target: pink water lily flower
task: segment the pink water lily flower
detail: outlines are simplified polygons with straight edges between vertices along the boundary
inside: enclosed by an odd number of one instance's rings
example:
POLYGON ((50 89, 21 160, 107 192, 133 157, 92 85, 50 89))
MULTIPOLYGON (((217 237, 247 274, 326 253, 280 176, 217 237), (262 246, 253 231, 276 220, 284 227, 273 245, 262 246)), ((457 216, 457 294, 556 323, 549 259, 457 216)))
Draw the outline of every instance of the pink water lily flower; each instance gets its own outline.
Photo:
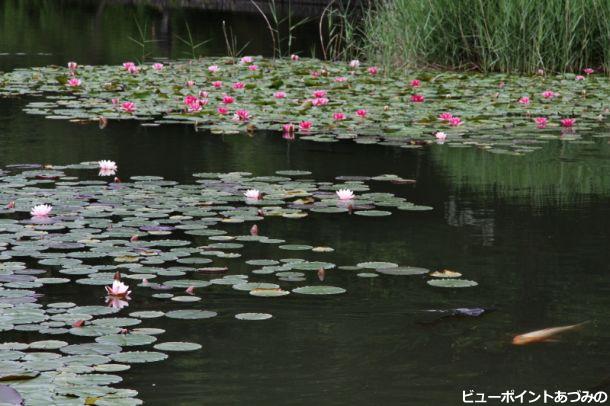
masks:
POLYGON ((248 66, 248 70, 253 71, 257 71, 258 69, 258 65, 253 64, 248 66))
POLYGON ((545 90, 547 91, 542 92, 542 96, 546 99, 551 99, 557 95, 556 93, 550 90, 545 90))
POLYGON ((222 115, 225 115, 229 113, 229 110, 227 108, 223 107, 218 107, 217 110, 218 113, 222 115))
POLYGON ((248 64, 252 63, 254 59, 253 58, 252 56, 245 56, 241 58, 240 62, 243 64, 248 64))
POLYGON ((113 176, 117 173, 116 172, 115 170, 104 169, 100 169, 98 173, 98 176, 103 176, 101 177, 108 176, 113 176))
POLYGON ((362 118, 365 118, 367 115, 367 110, 365 109, 358 109, 355 114, 362 118))
POLYGON ((117 98, 112 98, 111 101, 112 105, 116 107, 118 105, 119 101, 119 99, 117 98))
POLYGON ((324 97, 319 97, 321 98, 317 98, 311 99, 311 102, 313 106, 323 106, 328 104, 329 101, 330 100, 324 97))
MULTIPOLYGON (((129 302, 120 298, 112 296, 107 296, 105 300, 108 307, 111 307, 119 310, 129 306, 129 302)), ((129 297, 124 297, 124 299, 129 299, 129 297)))
POLYGON ((522 96, 518 101, 518 103, 525 105, 529 105, 530 103, 530 98, 527 96, 522 96))
POLYGON ((197 100, 195 103, 188 104, 187 107, 187 112, 190 113, 200 112, 202 109, 202 107, 197 100))
POLYGON ((360 61, 356 59, 349 61, 349 66, 354 69, 359 67, 360 65, 360 61))
POLYGON ((455 117, 455 116, 447 120, 451 126, 459 126, 463 124, 462 120, 459 117, 455 117))
POLYGON ((128 285, 125 284, 119 280, 115 279, 111 286, 105 286, 105 289, 108 295, 113 297, 120 298, 127 298, 131 292, 128 285))
POLYGON ((440 114, 439 113, 438 120, 443 121, 447 121, 453 117, 454 116, 450 113, 448 112, 444 112, 440 114))
POLYGON ((447 137, 447 135, 443 132, 440 131, 435 133, 435 137, 439 143, 441 143, 445 141, 447 137))
POLYGON ((300 59, 298 55, 294 54, 293 53, 290 57, 292 61, 298 61, 300 59))
POLYGON ((195 85, 195 81, 191 80, 189 80, 184 84, 188 87, 191 87, 195 85))
POLYGON ((133 113, 136 109, 136 107, 135 103, 127 101, 128 102, 123 102, 121 106, 124 112, 131 113, 133 113))
POLYGON ((548 121, 549 120, 545 117, 536 117, 534 119, 537 128, 542 129, 546 128, 548 121))
POLYGON ((163 70, 164 66, 162 63, 154 63, 152 66, 153 69, 157 71, 159 71, 163 70))
POLYGON ((74 71, 77 69, 78 65, 76 62, 74 62, 70 61, 72 62, 68 62, 67 66, 69 70, 74 71))
POLYGON ((326 96, 327 92, 326 90, 315 90, 312 94, 314 98, 322 98, 326 96))
POLYGON ((244 192, 244 196, 248 199, 255 200, 260 200, 261 198, 261 193, 259 190, 255 189, 249 189, 244 192))
POLYGON ((295 127, 293 124, 289 123, 288 124, 284 124, 282 127, 284 133, 290 133, 290 134, 294 133, 295 129, 295 127))
POLYGON ((581 81, 585 80, 585 77, 582 75, 576 75, 575 78, 576 81, 581 81))
POLYGON ((250 119, 250 115, 249 111, 245 110, 241 109, 243 110, 237 110, 234 115, 233 120, 238 121, 247 121, 250 119))
POLYGON ((212 81, 212 85, 214 88, 218 88, 222 87, 222 81, 214 81, 213 83, 212 81))
POLYGON ((237 82, 232 85, 233 89, 243 89, 245 86, 246 85, 242 82, 237 82))
POLYGON ((347 78, 345 77, 337 77, 333 80, 336 82, 341 83, 347 81, 347 78))
POLYGON ((197 97, 196 97, 192 95, 188 95, 184 97, 183 101, 185 105, 189 105, 194 103, 197 101, 197 97))
POLYGON ((209 97, 209 93, 207 91, 201 90, 198 94, 199 98, 207 98, 209 97))
POLYGON ((138 74, 139 72, 139 68, 137 66, 133 65, 133 66, 128 67, 127 71, 131 74, 138 74))
POLYGON ((322 74, 318 71, 311 71, 310 73, 312 77, 316 78, 320 76, 322 74))
POLYGON ((410 85, 415 88, 420 87, 421 83, 421 81, 417 79, 415 79, 410 82, 410 85))
POLYGON ((410 99, 412 103, 413 102, 418 103, 422 103, 425 101, 425 97, 423 95, 419 94, 413 94, 410 99))
POLYGON ((212 65, 208 67, 208 71, 212 73, 218 72, 221 69, 216 65, 212 65))
POLYGON ((586 68, 582 71, 586 74, 589 75, 595 72, 595 70, 591 68, 586 68))
POLYGON ((311 129, 313 125, 314 124, 310 121, 301 121, 299 124, 299 129, 303 131, 307 131, 311 129))
POLYGON ((537 72, 538 75, 543 76, 545 73, 544 69, 538 69, 537 72))
POLYGON ((378 68, 374 66, 368 68, 368 73, 372 75, 376 75, 378 72, 378 68))
POLYGON ((118 170, 118 166, 117 166, 116 162, 109 160, 99 160, 98 163, 99 169, 110 170, 114 170, 114 171, 118 170))
POLYGON ((286 93, 282 91, 278 91, 278 92, 273 93, 273 96, 277 99, 284 99, 286 97, 286 93))
POLYGON ((355 198, 354 192, 348 189, 338 189, 340 190, 336 191, 336 194, 340 200, 350 200, 355 198))
POLYGON ((132 62, 125 62, 121 65, 125 68, 124 69, 128 71, 131 68, 135 67, 135 64, 132 62))
POLYGON ((229 104, 234 103, 235 99, 233 97, 228 95, 224 95, 222 99, 222 103, 225 104, 229 104))
POLYGON ((567 128, 571 128, 575 125, 576 121, 576 119, 574 118, 565 118, 560 120, 561 126, 567 128))
POLYGON ((333 114, 333 119, 337 121, 340 121, 345 120, 346 117, 344 113, 340 112, 336 112, 334 113, 333 114))
POLYGON ((77 78, 72 78, 68 80, 67 85, 71 87, 79 87, 81 84, 81 80, 77 78))
POLYGON ((38 205, 35 205, 30 211, 30 215, 33 217, 47 217, 50 213, 52 210, 52 206, 47 204, 42 204, 38 205))

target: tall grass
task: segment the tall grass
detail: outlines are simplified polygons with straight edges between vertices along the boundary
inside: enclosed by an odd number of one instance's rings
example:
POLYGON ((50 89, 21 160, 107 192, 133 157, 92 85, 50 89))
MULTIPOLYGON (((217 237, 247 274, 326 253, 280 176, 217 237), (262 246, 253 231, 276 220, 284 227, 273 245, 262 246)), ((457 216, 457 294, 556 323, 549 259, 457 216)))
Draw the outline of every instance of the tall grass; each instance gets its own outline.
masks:
POLYGON ((477 69, 483 71, 492 71, 532 73, 540 69, 552 71, 578 71, 585 67, 595 67, 610 70, 610 0, 382 0, 376 7, 369 10, 364 22, 361 52, 370 60, 387 66, 402 67, 437 67, 455 69, 477 69))

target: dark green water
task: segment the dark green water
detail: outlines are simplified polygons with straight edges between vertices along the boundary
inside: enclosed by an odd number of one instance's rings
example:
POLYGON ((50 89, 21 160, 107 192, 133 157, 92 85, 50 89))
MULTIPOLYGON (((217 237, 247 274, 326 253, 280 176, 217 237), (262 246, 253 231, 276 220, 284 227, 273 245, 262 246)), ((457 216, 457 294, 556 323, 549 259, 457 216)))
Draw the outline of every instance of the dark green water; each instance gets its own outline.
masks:
MULTIPOLYGON (((472 149, 451 149, 441 146, 412 150, 345 143, 286 142, 277 133, 224 137, 200 133, 183 126, 144 128, 134 123, 110 123, 104 131, 93 125, 77 125, 23 114, 24 99, 0 99, 0 165, 34 162, 64 164, 107 158, 117 161, 121 176, 156 175, 188 183, 194 171, 249 171, 263 176, 281 169, 309 169, 317 180, 329 180, 340 175, 375 175, 390 173, 418 180, 415 185, 374 184, 374 191, 390 191, 417 203, 435 206, 432 212, 399 212, 384 218, 313 215, 302 221, 268 218, 259 225, 266 235, 296 242, 333 246, 336 251, 324 258, 341 265, 373 260, 438 269, 449 268, 479 282, 479 287, 461 290, 431 289, 418 277, 358 278, 348 271, 329 271, 325 282, 348 289, 344 296, 314 298, 291 295, 283 300, 263 300, 229 289, 204 290, 204 307, 220 311, 218 318, 198 321, 155 319, 142 324, 167 329, 163 339, 201 342, 203 350, 173 355, 164 362, 133 366, 120 386, 137 389, 147 405, 286 404, 334 404, 460 405, 462 390, 473 389, 494 395, 509 389, 536 391, 589 389, 610 376, 610 322, 607 315, 609 305, 610 147, 606 139, 598 138, 593 145, 550 143, 542 150, 523 157, 497 156, 472 149), (589 320, 593 321, 584 330, 564 336, 560 342, 520 347, 509 344, 516 333, 589 320), (428 326, 416 322, 426 319, 420 310, 493 305, 498 310, 480 318, 447 320, 428 326), (238 322, 232 316, 245 310, 273 313, 273 320, 257 323, 238 322)), ((116 9, 93 31, 88 22, 96 9, 64 1, 59 9, 44 1, 4 1, 0 7, 1 30, 0 49, 12 54, 0 57, 1 68, 58 63, 72 59, 85 63, 115 63, 135 57, 134 48, 119 30, 131 31, 130 16, 116 9), (52 56, 11 55, 20 52, 52 52, 52 56)), ((70 300, 83 304, 99 304, 104 299, 91 294, 92 286, 45 287, 46 301, 70 300)), ((245 248, 243 258, 279 258, 283 254, 275 247, 245 248)), ((165 309, 163 304, 135 294, 128 310, 165 309)), ((259 52, 268 52, 261 25, 247 17, 243 29, 261 36, 259 52)), ((231 261, 231 273, 247 273, 245 265, 231 261)), ((157 22, 154 12, 140 7, 137 11, 157 22)), ((223 52, 222 44, 215 40, 209 52, 223 52)), ((247 225, 231 225, 237 234, 247 232, 247 225)), ((42 339, 21 334, 20 340, 42 339)), ((219 15, 206 16, 216 22, 219 15)))

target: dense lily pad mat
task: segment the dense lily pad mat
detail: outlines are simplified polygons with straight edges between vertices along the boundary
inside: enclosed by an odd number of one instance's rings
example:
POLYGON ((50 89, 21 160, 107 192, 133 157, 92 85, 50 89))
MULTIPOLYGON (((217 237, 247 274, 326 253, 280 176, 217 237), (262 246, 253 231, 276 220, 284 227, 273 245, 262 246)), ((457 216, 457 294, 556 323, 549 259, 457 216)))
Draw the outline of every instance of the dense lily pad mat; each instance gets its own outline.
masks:
MULTIPOLYGON (((277 316, 259 311, 270 301, 340 300, 349 290, 323 282, 325 272, 375 270, 359 276, 392 277, 425 273, 426 269, 365 258, 355 265, 337 267, 332 261, 333 247, 318 247, 263 234, 263 223, 268 216, 293 221, 308 221, 309 216, 346 216, 374 211, 380 205, 390 215, 412 202, 388 192, 374 192, 375 184, 406 181, 395 175, 386 174, 371 178, 338 176, 335 183, 303 177, 304 171, 285 171, 259 176, 245 172, 219 173, 194 173, 192 184, 184 184, 154 176, 134 176, 121 182, 109 181, 97 163, 86 162, 66 166, 13 165, 0 170, 0 331, 19 337, 21 341, 0 343, 0 380, 14 389, 31 405, 113 404, 133 405, 142 403, 134 390, 113 388, 135 363, 159 362, 187 351, 205 351, 205 343, 167 341, 155 323, 160 317, 213 329, 213 322, 248 323, 254 320, 267 320, 265 328, 271 328, 277 316), (232 314, 222 309, 208 309, 201 297, 210 289, 223 289, 252 300, 257 305, 232 314), (98 298, 99 304, 83 304, 81 295, 75 294, 72 301, 50 301, 46 295, 60 284, 80 285, 89 298, 98 298), (244 258, 242 248, 255 244, 275 246, 275 258, 244 258), (238 261, 250 270, 247 275, 231 273, 223 261, 238 261), (139 308, 130 297, 148 296, 159 308, 139 308), (30 216, 31 207, 44 203, 52 207, 46 216, 30 216), (129 293, 119 295, 110 287, 118 277, 129 287, 129 293), (246 234, 229 232, 242 222, 258 226, 246 234), (349 200, 339 200, 338 189, 350 189, 354 194, 349 200), (243 194, 257 189, 259 198, 250 200, 243 194), (309 260, 299 257, 307 252, 309 260)), ((461 280, 442 282, 445 288, 475 286, 476 282, 461 280)), ((364 223, 381 220, 353 215, 353 220, 364 223)), ((421 216, 427 213, 414 212, 409 215, 421 216)))
POLYGON ((610 85, 607 76, 596 74, 584 76, 566 75, 525 77, 521 76, 426 72, 388 75, 378 70, 362 66, 352 67, 344 63, 329 63, 313 59, 289 60, 254 59, 248 62, 229 58, 205 58, 200 60, 171 62, 155 69, 151 65, 135 66, 80 66, 76 69, 55 66, 15 70, 0 76, 0 95, 46 95, 46 100, 29 103, 25 111, 55 119, 96 120, 100 118, 145 120, 147 125, 166 123, 187 123, 217 133, 229 134, 258 129, 287 130, 286 138, 294 138, 293 127, 299 137, 315 141, 326 142, 347 138, 362 143, 380 143, 408 147, 434 141, 438 131, 447 135, 439 141, 454 146, 475 145, 493 152, 517 154, 535 150, 544 139, 561 137, 573 141, 588 130, 606 122, 610 85), (561 119, 577 119, 570 127, 561 128, 561 119), (446 112, 460 120, 452 121, 438 117, 446 112), (535 118, 547 119, 541 129, 535 118))

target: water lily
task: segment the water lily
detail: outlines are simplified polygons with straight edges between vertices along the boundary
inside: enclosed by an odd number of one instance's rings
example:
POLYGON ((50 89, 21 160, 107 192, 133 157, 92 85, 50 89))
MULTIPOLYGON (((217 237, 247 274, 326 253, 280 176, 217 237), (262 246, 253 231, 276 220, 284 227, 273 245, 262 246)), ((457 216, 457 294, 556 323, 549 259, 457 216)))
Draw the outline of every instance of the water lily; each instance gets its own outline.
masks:
POLYGON ((99 168, 105 170, 111 170, 115 171, 118 170, 118 166, 117 166, 116 162, 109 160, 99 160, 98 163, 99 168))
POLYGON ((244 192, 244 196, 248 199, 255 200, 260 200, 261 198, 261 193, 259 190, 255 189, 249 189, 244 192))
POLYGON ((128 102, 123 102, 121 106, 124 112, 128 113, 132 113, 136 110, 136 106, 135 103, 127 101, 128 102))
MULTIPOLYGON (((119 310, 129 306, 129 302, 118 297, 112 296, 107 296, 105 300, 108 307, 111 307, 119 310)), ((126 295, 125 299, 129 299, 128 295, 127 297, 126 295)))
POLYGON ((237 110, 234 115, 233 120, 238 121, 248 121, 250 118, 250 114, 248 110, 242 110, 237 110))
POLYGON ((248 66, 248 70, 253 71, 257 71, 258 69, 258 65, 253 64, 248 66))
POLYGON ((575 78, 576 81, 580 81, 585 80, 585 77, 582 75, 576 75, 575 78))
POLYGON ((229 113, 229 110, 227 108, 223 107, 219 107, 218 106, 217 111, 220 115, 225 115, 229 113))
POLYGON ((159 71, 163 70, 164 66, 162 63, 154 63, 152 66, 153 69, 157 71, 159 71))
POLYGON ((336 82, 341 83, 347 81, 347 79, 348 78, 340 76, 342 77, 337 77, 333 80, 336 82))
POLYGON ((127 298, 131 292, 128 285, 125 284, 119 280, 115 279, 111 286, 105 286, 106 291, 108 295, 113 297, 120 298, 127 298))
POLYGON ((208 71, 212 73, 218 72, 221 69, 216 65, 212 65, 208 67, 208 71))
POLYGON ((413 94, 410 99, 412 103, 413 102, 418 103, 422 103, 425 101, 425 97, 423 95, 419 94, 413 94))
POLYGON ((435 133, 435 138, 441 143, 445 141, 447 137, 447 135, 443 132, 440 131, 435 133))
POLYGON ((338 189, 340 190, 336 191, 336 194, 340 200, 350 200, 355 198, 354 192, 348 189, 338 189))
POLYGON ((299 129, 303 131, 307 131, 311 129, 313 125, 314 124, 310 121, 301 121, 299 124, 299 129))
POLYGON ((365 109, 358 109, 355 114, 362 118, 365 118, 367 115, 367 110, 365 109))
POLYGON ((243 89, 245 86, 246 85, 242 82, 235 82, 232 86, 232 88, 237 90, 238 89, 243 89))
POLYGON ((222 99, 222 103, 225 104, 229 104, 234 103, 235 99, 233 97, 228 95, 224 95, 222 99))
POLYGON ((127 67, 127 71, 131 74, 138 74, 139 72, 139 68, 136 66, 134 65, 127 67))
POLYGON ((530 98, 527 96, 522 96, 518 101, 518 103, 525 105, 529 105, 530 103, 530 98))
POLYGON ((576 119, 574 118, 565 118, 560 120, 561 126, 567 128, 571 128, 575 125, 576 121, 576 119))
POLYGON ((258 236, 259 234, 259 229, 257 225, 255 223, 250 229, 250 235, 254 236, 258 236))
POLYGON ((208 98, 209 94, 207 91, 201 90, 198 94, 199 98, 205 99, 208 98))
POLYGON ((451 113, 447 112, 442 112, 444 113, 439 114, 438 119, 442 121, 447 121, 454 117, 453 116, 451 113))
POLYGON ((556 93, 550 90, 545 90, 547 91, 542 92, 542 96, 546 99, 551 99, 557 95, 556 93))
POLYGON ((370 66, 372 67, 369 67, 367 71, 368 71, 368 73, 372 75, 376 75, 378 72, 378 68, 374 66, 370 66))
POLYGON ((68 80, 67 85, 71 87, 79 87, 81 84, 81 80, 77 78, 72 78, 68 80))
POLYGON ((458 117, 453 117, 448 120, 447 120, 451 126, 459 126, 463 124, 462 120, 458 117))
POLYGON ((284 99, 286 97, 286 93, 282 91, 278 91, 274 93, 273 92, 273 96, 277 99, 284 99))
POLYGON ((124 62, 122 65, 125 70, 129 71, 129 69, 135 67, 135 65, 134 63, 129 61, 130 62, 124 62))
POLYGON ((68 62, 67 66, 70 71, 75 71, 77 69, 78 65, 76 62, 70 61, 72 62, 68 62))
POLYGON ((340 112, 336 112, 334 113, 333 114, 333 119, 336 121, 340 121, 345 120, 346 117, 344 113, 340 112))
POLYGON ((360 65, 360 61, 356 59, 349 61, 349 66, 354 69, 359 67, 360 65))
POLYGON ((326 90, 316 90, 312 93, 314 99, 315 98, 323 98, 326 96, 327 92, 326 90))
POLYGON ((318 71, 311 71, 310 74, 312 77, 316 78, 320 76, 322 74, 318 71))
POLYGON ((549 120, 545 117, 536 117, 534 119, 537 128, 542 129, 546 128, 548 121, 549 120))
POLYGON ((417 79, 413 79, 415 80, 411 80, 410 85, 415 88, 420 87, 421 83, 421 81, 417 79))
POLYGON ((290 133, 290 134, 294 133, 295 129, 295 127, 293 124, 289 123, 288 124, 284 124, 282 127, 284 133, 290 133))
POLYGON ((214 88, 218 88, 222 87, 222 81, 214 81, 213 83, 212 81, 212 85, 214 88))
POLYGON ((541 68, 537 70, 537 74, 541 76, 543 76, 545 73, 544 69, 541 69, 541 68))
POLYGON ((35 205, 30 211, 30 215, 33 217, 47 217, 50 213, 52 210, 52 206, 47 204, 42 204, 38 205, 35 205))
POLYGON ((253 57, 251 56, 245 56, 241 58, 240 62, 243 64, 249 64, 253 62, 253 57))
POLYGON ((188 87, 191 87, 195 85, 195 81, 191 80, 189 80, 184 84, 188 87))
POLYGON ((197 99, 195 96, 191 95, 188 95, 184 97, 183 102, 185 105, 189 105, 194 103, 198 100, 197 99))
POLYGON ((298 61, 300 59, 298 55, 294 54, 293 53, 290 57, 292 61, 298 61))
POLYGON ((324 97, 321 97, 317 98, 311 99, 311 102, 313 106, 323 106, 327 104, 328 104, 329 101, 330 100, 324 97))
POLYGON ((586 74, 589 75, 595 72, 595 70, 591 68, 586 68, 582 71, 586 74))

